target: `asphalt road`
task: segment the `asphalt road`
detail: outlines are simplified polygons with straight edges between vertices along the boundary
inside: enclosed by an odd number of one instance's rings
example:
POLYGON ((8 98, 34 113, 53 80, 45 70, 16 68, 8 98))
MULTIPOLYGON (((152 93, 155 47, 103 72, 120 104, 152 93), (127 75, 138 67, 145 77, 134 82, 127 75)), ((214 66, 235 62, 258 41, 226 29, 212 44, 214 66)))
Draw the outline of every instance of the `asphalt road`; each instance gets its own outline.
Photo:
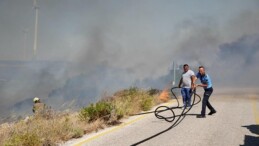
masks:
MULTIPOLYGON (((200 113, 201 107, 201 103, 193 107, 186 116, 181 117, 177 125, 171 126, 174 124, 157 118, 153 114, 134 116, 127 119, 121 125, 109 128, 95 133, 89 134, 80 139, 70 141, 63 145, 84 146, 127 146, 131 145, 156 146, 218 146, 259 146, 259 93, 253 93, 235 92, 235 94, 232 92, 224 93, 216 93, 211 96, 210 101, 211 103, 218 112, 214 115, 207 115, 206 118, 196 118, 196 115, 200 113)), ((175 99, 166 104, 170 106, 176 105, 175 99)), ((174 110, 176 114, 180 114, 183 109, 174 110)), ((169 111, 162 114, 170 116, 172 115, 169 111)), ((209 111, 207 108, 207 114, 209 111)))

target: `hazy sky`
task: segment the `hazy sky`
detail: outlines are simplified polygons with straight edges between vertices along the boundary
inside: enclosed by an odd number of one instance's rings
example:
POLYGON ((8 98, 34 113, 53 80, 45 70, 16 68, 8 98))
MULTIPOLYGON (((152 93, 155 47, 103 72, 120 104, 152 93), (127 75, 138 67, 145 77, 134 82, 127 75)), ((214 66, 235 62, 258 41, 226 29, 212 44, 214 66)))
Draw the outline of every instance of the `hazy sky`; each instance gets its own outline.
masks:
MULTIPOLYGON (((38 58, 41 60, 51 59, 52 60, 60 60, 67 59, 73 61, 82 55, 84 56, 91 47, 97 47, 104 52, 100 54, 101 59, 113 62, 110 56, 118 54, 118 56, 114 56, 119 62, 132 59, 132 55, 136 56, 131 65, 144 63, 148 59, 153 59, 157 57, 156 61, 161 60, 169 60, 173 58, 174 50, 178 49, 180 41, 192 35, 193 31, 200 31, 196 29, 210 29, 211 35, 215 35, 220 36, 218 42, 226 42, 231 41, 243 35, 257 32, 256 27, 258 20, 257 14, 259 5, 257 0, 221 0, 209 1, 205 0, 193 1, 155 0, 38 0, 39 10, 38 58), (252 18, 243 21, 251 21, 255 22, 246 22, 250 25, 246 27, 235 23, 240 23, 239 18, 246 14, 252 18)), ((12 59, 21 60, 25 57, 29 60, 32 55, 34 28, 34 19, 33 0, 0 0, 0 54, 2 60, 10 60, 12 59)), ((161 63, 166 63, 166 61, 161 61, 161 63)))
MULTIPOLYGON (((39 12, 38 39, 38 60, 55 60, 75 62, 84 64, 81 69, 86 70, 90 67, 94 67, 100 65, 127 70, 133 74, 136 78, 158 77, 166 73, 174 59, 179 64, 188 63, 192 65, 204 65, 211 69, 214 66, 221 69, 228 67, 228 76, 232 74, 232 72, 246 63, 247 58, 256 58, 259 56, 257 52, 258 48, 254 43, 258 40, 259 24, 259 1, 255 0, 216 0, 212 1, 202 0, 189 1, 161 0, 53 0, 38 0, 39 12), (235 43, 244 45, 238 49, 230 44, 235 43), (247 53, 242 53, 233 56, 233 52, 240 52, 240 49, 247 53), (255 41, 252 42, 247 39, 240 39, 243 37, 250 38, 255 41), (255 49, 246 49, 253 45, 255 49), (225 51, 230 52, 227 57, 225 51), (236 68, 229 68, 235 66, 236 68)), ((33 50, 35 12, 33 6, 33 0, 0 0, 0 60, 31 60, 33 50)), ((255 67, 258 68, 258 59, 253 59, 255 67)), ((213 69, 213 74, 218 74, 213 69)))
MULTIPOLYGON (((188 63, 192 65, 204 65, 208 67, 216 66, 217 68, 233 66, 237 60, 241 66, 246 57, 258 58, 258 46, 248 52, 245 56, 237 56, 230 54, 222 58, 222 54, 226 51, 238 52, 238 49, 219 48, 222 46, 232 46, 226 44, 236 42, 241 38, 246 36, 257 40, 259 29, 259 1, 255 0, 217 0, 213 1, 201 0, 190 1, 160 0, 53 0, 38 0, 39 12, 38 39, 38 51, 37 56, 38 60, 57 60, 75 62, 84 64, 83 70, 92 66, 101 65, 128 70, 133 73, 136 78, 157 77, 167 73, 168 69, 174 59, 179 64, 188 63), (232 62, 232 65, 224 66, 227 62, 232 62), (248 55, 253 53, 253 57, 248 55)), ((35 12, 33 8, 33 0, 0 0, 0 60, 31 60, 33 52, 33 45, 35 12)), ((244 42, 247 46, 240 47, 244 51, 250 44, 244 42)), ((259 66, 256 62, 256 67, 259 66)))

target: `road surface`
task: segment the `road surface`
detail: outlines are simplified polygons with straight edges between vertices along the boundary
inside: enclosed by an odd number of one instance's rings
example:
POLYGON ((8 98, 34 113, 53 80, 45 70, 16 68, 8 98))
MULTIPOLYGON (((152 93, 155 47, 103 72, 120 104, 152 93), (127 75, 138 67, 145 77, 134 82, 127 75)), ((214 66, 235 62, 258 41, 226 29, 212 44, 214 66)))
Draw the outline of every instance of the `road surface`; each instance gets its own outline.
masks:
MULTIPOLYGON (((202 146, 259 146, 259 93, 253 93, 235 92, 228 93, 218 93, 212 94, 210 101, 213 106, 217 110, 216 114, 211 116, 207 115, 206 118, 196 118, 196 115, 200 113, 201 107, 201 103, 193 107, 186 116, 180 119, 177 125, 171 126, 174 124, 157 118, 152 114, 134 116, 127 119, 121 125, 113 127, 94 133, 89 134, 80 139, 72 140, 64 144, 65 146, 69 145, 76 146, 127 146, 131 145, 150 146, 202 146)), ((170 106, 176 105, 175 99, 166 104, 170 106)), ((183 109, 174 110, 176 114, 180 114, 183 109)), ((169 111, 162 114, 169 115, 173 115, 169 111)), ((209 111, 207 108, 207 114, 209 111)))

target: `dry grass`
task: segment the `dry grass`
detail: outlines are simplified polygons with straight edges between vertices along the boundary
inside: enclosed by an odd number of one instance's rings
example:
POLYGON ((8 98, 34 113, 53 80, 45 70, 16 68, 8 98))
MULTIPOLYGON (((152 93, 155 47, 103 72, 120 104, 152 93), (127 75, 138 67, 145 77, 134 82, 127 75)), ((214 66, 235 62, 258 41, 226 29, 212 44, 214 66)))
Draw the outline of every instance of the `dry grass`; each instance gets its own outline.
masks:
POLYGON ((112 97, 103 99, 101 102, 110 102, 113 108, 110 113, 109 118, 98 118, 94 120, 90 121, 80 119, 80 112, 76 113, 62 113, 56 114, 52 113, 52 115, 47 118, 38 116, 31 117, 25 120, 21 120, 15 123, 8 123, 0 125, 0 145, 11 146, 17 145, 22 146, 52 145, 56 145, 63 142, 73 138, 77 138, 82 136, 87 133, 97 131, 113 124, 117 124, 120 119, 139 112, 145 110, 149 110, 153 106, 162 102, 159 96, 159 92, 152 92, 143 90, 136 88, 132 88, 120 91, 114 94, 112 97))
POLYGON ((76 120, 75 119, 73 114, 69 115, 70 114, 61 114, 52 119, 38 118, 32 117, 26 121, 20 121, 17 123, 8 125, 7 128, 1 128, 0 131, 0 145, 41 145, 46 144, 54 145, 59 142, 68 140, 72 138, 81 137, 84 133, 84 132, 80 126, 80 121, 76 120))

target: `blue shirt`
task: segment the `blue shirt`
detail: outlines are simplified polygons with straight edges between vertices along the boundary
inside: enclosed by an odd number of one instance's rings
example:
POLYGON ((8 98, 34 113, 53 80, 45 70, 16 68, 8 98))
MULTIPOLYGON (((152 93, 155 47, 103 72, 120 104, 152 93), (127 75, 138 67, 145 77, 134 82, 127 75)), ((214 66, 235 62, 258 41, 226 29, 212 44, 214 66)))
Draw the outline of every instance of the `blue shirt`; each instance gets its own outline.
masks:
POLYGON ((212 82, 208 74, 205 74, 203 77, 199 72, 198 74, 197 72, 196 77, 199 78, 201 83, 203 84, 207 84, 207 87, 204 87, 204 89, 207 89, 212 87, 212 82))

